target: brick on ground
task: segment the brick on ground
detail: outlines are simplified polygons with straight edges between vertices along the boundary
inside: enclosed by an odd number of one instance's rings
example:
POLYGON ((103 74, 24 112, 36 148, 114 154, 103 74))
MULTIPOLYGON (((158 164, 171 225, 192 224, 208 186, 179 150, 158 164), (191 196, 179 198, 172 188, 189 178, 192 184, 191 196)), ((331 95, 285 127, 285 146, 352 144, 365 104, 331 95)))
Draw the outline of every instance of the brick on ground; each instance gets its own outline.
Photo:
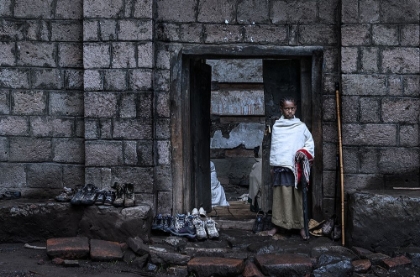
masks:
POLYGON ((371 254, 366 255, 366 258, 369 259, 373 266, 374 265, 381 265, 383 262, 383 260, 388 259, 391 257, 387 255, 382 253, 373 253, 371 254))
POLYGON ((276 276, 288 276, 291 274, 297 274, 300 276, 304 276, 312 271, 312 262, 310 258, 294 254, 264 254, 256 256, 256 262, 259 266, 265 275, 276 276))
POLYGON ((411 260, 404 256, 399 256, 397 257, 385 259, 383 261, 384 267, 388 269, 392 269, 397 267, 404 266, 411 264, 411 260))
POLYGON ((248 260, 245 264, 245 268, 242 274, 243 277, 264 277, 264 276, 260 271, 255 264, 249 261, 248 260))
POLYGON ((210 257, 195 257, 188 262, 187 267, 189 272, 196 272, 198 276, 210 276, 214 275, 221 276, 236 276, 242 273, 244 269, 244 260, 239 259, 216 257, 208 258, 210 257))
POLYGON ((122 260, 123 256, 123 254, 120 243, 116 242, 101 240, 95 239, 91 239, 90 244, 90 256, 92 260, 101 261, 107 261, 122 260))
POLYGON ((68 259, 81 259, 89 257, 89 242, 88 238, 84 237, 71 237, 67 238, 52 238, 47 240, 47 254, 51 257, 55 258, 68 259))
POLYGON ((359 273, 364 273, 368 271, 371 266, 371 262, 367 259, 362 259, 358 260, 352 261, 353 269, 354 267, 354 272, 359 273))

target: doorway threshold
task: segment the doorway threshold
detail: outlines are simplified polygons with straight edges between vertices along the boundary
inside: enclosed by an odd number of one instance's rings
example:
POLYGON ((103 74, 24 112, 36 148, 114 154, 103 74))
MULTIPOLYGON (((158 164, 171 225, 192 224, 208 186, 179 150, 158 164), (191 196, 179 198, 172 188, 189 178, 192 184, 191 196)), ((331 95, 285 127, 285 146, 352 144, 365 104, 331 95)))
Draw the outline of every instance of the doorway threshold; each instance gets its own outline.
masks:
POLYGON ((231 229, 252 230, 253 225, 256 217, 256 213, 251 211, 250 210, 250 203, 242 201, 229 201, 230 206, 217 206, 212 208, 211 212, 207 213, 207 217, 215 220, 217 228, 225 230, 227 229, 231 229))

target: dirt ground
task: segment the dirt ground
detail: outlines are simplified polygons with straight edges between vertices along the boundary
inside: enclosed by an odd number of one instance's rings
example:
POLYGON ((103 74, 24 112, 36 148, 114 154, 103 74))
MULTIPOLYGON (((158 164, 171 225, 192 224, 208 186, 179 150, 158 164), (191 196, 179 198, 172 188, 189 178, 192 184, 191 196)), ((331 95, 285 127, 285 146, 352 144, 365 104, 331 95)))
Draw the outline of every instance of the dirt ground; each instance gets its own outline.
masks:
MULTIPOLYGON (((115 277, 154 276, 143 272, 138 272, 123 261, 109 262, 96 262, 89 260, 79 260, 79 267, 66 267, 62 265, 55 265, 47 255, 45 250, 29 249, 24 247, 24 243, 8 243, 6 244, 0 244, 0 277, 80 277, 87 276, 115 277)), ((31 243, 31 245, 38 246, 45 246, 45 244, 38 243, 31 243)))

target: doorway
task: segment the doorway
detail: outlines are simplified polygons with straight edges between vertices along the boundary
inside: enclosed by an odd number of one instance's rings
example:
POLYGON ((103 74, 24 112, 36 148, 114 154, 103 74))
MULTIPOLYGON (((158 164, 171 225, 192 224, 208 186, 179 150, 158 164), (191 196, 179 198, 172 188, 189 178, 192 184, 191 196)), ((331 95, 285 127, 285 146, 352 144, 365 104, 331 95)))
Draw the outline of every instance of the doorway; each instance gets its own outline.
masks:
MULTIPOLYGON (((212 84, 211 67, 206 62, 207 60, 236 59, 258 59, 262 61, 263 67, 263 81, 265 113, 263 117, 265 126, 271 125, 279 114, 279 101, 284 96, 294 96, 298 101, 300 113, 298 116, 306 123, 313 134, 316 144, 316 153, 317 161, 312 170, 312 194, 311 203, 313 215, 321 215, 322 185, 322 173, 320 169, 322 165, 322 146, 320 95, 322 51, 317 48, 308 48, 302 49, 298 47, 294 50, 279 48, 275 51, 271 50, 250 48, 237 51, 231 48, 227 49, 216 47, 212 50, 196 48, 183 49, 172 69, 172 93, 171 97, 172 123, 172 161, 174 190, 173 191, 173 212, 178 213, 185 213, 195 207, 202 207, 210 212, 211 208, 210 170, 209 166, 210 158, 211 88, 212 84)), ((272 201, 268 160, 270 140, 268 136, 264 136, 261 142, 262 147, 263 189, 262 187, 260 208, 266 211, 270 209, 272 201)))

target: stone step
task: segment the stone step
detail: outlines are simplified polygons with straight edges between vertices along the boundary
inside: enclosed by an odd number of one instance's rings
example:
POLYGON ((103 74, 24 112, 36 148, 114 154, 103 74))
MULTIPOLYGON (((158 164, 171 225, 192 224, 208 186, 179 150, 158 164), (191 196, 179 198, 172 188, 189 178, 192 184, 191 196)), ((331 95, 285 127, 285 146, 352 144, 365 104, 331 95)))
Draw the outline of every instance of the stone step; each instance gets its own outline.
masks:
POLYGON ((217 257, 212 257, 211 259, 207 257, 197 257, 192 259, 188 262, 187 267, 189 272, 193 272, 199 276, 237 276, 241 274, 244 269, 244 261, 240 259, 227 258, 217 257))
POLYGON ((46 243, 47 247, 47 255, 53 258, 70 259, 81 259, 89 257, 90 248, 89 245, 89 239, 86 237, 72 237, 68 238, 54 238, 48 239, 46 243))
POLYGON ((309 275, 312 271, 312 262, 310 258, 296 254, 263 254, 261 255, 257 255, 255 259, 257 264, 261 269, 262 273, 269 276, 304 276, 309 275))

